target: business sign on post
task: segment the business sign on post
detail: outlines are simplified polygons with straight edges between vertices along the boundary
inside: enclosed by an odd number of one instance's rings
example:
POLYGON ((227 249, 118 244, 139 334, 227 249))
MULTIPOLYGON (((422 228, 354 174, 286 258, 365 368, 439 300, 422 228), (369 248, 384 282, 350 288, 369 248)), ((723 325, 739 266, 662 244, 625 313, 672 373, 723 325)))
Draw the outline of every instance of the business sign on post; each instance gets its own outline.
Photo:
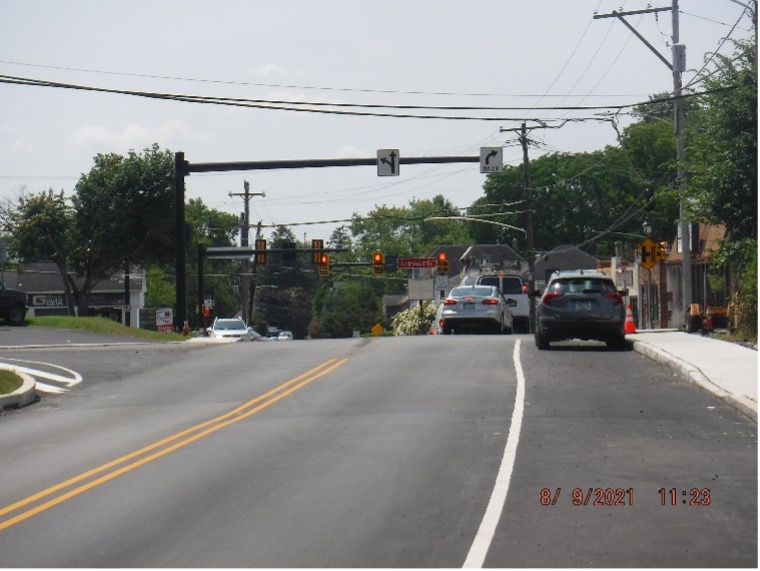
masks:
POLYGON ((407 288, 409 300, 415 301, 430 300, 434 299, 434 279, 425 279, 423 280, 409 280, 407 284, 407 288))
POLYGON ((172 332, 173 328, 173 310, 170 308, 161 308, 156 310, 156 330, 162 332, 172 332))
POLYGON ((425 269, 427 268, 431 269, 436 267, 436 258, 400 258, 397 262, 397 267, 400 269, 417 269, 421 268, 425 269))

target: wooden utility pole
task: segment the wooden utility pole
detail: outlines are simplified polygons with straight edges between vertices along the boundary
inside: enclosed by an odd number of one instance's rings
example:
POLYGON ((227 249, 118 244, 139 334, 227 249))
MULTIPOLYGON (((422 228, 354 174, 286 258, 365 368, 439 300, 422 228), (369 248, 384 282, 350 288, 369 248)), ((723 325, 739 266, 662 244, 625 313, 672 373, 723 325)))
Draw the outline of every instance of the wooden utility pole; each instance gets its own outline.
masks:
MULTIPOLYGON (((519 129, 507 129, 501 128, 499 132, 519 132, 518 139, 521 144, 523 152, 523 173, 524 195, 526 206, 525 222, 526 226, 526 256, 528 264, 528 282, 529 292, 533 292, 535 288, 535 258, 534 241, 533 218, 534 204, 530 179, 530 166, 528 150, 529 142, 527 125, 524 121, 519 129)), ((534 300, 531 299, 529 314, 529 331, 531 334, 535 333, 536 310, 534 300)), ((541 126, 530 128, 556 128, 541 122, 541 126)))
MULTIPOLYGON (((533 292, 535 288, 535 258, 534 243, 533 220, 533 213, 534 207, 530 183, 527 128, 525 122, 523 122, 521 128, 519 139, 523 150, 523 168, 524 194, 526 202, 526 247, 528 259, 529 277, 529 292, 533 292)), ((531 298, 529 313, 529 333, 535 333, 535 304, 531 298)))
MULTIPOLYGON (((241 215, 240 222, 240 247, 247 248, 249 244, 248 236, 250 225, 250 212, 249 205, 250 199, 254 196, 265 196, 264 192, 250 193, 250 186, 248 181, 244 181, 244 193, 229 193, 229 197, 236 196, 244 196, 244 211, 241 215)), ((241 316, 248 326, 250 319, 250 313, 249 309, 250 305, 248 297, 249 293, 249 260, 245 257, 242 261, 241 276, 241 316)))
POLYGON ((620 12, 614 11, 610 14, 594 15, 594 19, 616 17, 624 24, 672 71, 674 88, 674 133, 676 138, 677 178, 676 182, 679 190, 679 224, 682 261, 682 294, 681 307, 684 319, 693 299, 691 257, 691 226, 686 215, 686 173, 684 169, 685 152, 682 130, 684 121, 682 99, 682 73, 685 69, 685 46, 680 44, 679 13, 678 0, 672 0, 672 7, 652 8, 627 12, 620 12), (625 20, 624 16, 636 14, 654 13, 668 10, 672 11, 672 63, 660 53, 632 26, 625 20))

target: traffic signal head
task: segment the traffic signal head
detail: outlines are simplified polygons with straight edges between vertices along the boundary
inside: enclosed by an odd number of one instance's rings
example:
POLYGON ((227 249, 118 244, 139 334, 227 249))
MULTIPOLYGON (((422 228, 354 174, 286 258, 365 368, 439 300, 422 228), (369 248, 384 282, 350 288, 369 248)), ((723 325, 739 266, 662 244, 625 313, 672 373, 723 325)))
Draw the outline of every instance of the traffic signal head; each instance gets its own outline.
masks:
POLYGON ((375 252, 372 257, 373 275, 380 275, 384 273, 384 255, 380 252, 375 252))
POLYGON ((319 239, 312 239, 312 263, 319 265, 323 263, 322 260, 324 244, 323 240, 319 239))
POLYGON ((437 257, 436 264, 437 272, 446 274, 449 272, 450 266, 447 252, 440 252, 437 257))
MULTIPOLYGON (((327 253, 322 253, 318 255, 318 275, 321 277, 326 277, 330 275, 329 256, 327 253)), ((317 258, 316 254, 314 258, 317 258)))
POLYGON ((266 251, 266 243, 267 243, 265 239, 257 239, 255 242, 255 249, 256 251, 255 256, 255 260, 256 264, 263 265, 266 263, 267 256, 266 251))

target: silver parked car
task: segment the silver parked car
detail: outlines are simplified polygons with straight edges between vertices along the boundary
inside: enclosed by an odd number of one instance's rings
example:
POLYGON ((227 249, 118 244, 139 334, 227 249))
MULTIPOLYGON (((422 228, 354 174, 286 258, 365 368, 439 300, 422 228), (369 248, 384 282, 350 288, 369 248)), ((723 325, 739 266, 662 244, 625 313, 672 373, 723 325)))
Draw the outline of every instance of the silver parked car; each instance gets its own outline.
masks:
POLYGON ((612 279, 606 273, 590 270, 575 270, 573 271, 559 271, 552 274, 537 306, 537 322, 535 336, 536 346, 541 350, 549 349, 550 342, 568 339, 597 340, 605 341, 610 348, 625 349, 625 335, 624 331, 626 311, 622 297, 612 279))
POLYGON ((507 301, 497 287, 489 286, 470 285, 454 287, 442 303, 440 311, 440 318, 438 324, 443 334, 459 333, 469 331, 479 331, 488 330, 500 333, 511 333, 513 326, 513 318, 507 301))

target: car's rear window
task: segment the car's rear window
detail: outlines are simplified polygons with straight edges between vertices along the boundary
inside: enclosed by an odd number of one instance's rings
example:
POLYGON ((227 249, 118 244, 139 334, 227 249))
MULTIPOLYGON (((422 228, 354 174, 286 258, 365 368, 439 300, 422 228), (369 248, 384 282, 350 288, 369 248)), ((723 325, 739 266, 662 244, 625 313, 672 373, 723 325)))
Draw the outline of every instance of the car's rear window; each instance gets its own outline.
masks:
POLYGON ((566 279, 555 280, 551 285, 549 290, 564 293, 594 293, 615 292, 617 290, 613 282, 609 280, 596 278, 570 278, 566 279))
POLYGON ((458 287, 453 289, 450 294, 452 297, 475 296, 480 296, 484 297, 492 295, 492 286, 466 286, 464 287, 458 287))
POLYGON ((503 294, 519 294, 523 293, 522 288, 522 282, 520 278, 508 276, 501 277, 501 286, 499 276, 485 276, 480 278, 479 283, 482 285, 489 285, 497 287, 500 287, 503 294))

